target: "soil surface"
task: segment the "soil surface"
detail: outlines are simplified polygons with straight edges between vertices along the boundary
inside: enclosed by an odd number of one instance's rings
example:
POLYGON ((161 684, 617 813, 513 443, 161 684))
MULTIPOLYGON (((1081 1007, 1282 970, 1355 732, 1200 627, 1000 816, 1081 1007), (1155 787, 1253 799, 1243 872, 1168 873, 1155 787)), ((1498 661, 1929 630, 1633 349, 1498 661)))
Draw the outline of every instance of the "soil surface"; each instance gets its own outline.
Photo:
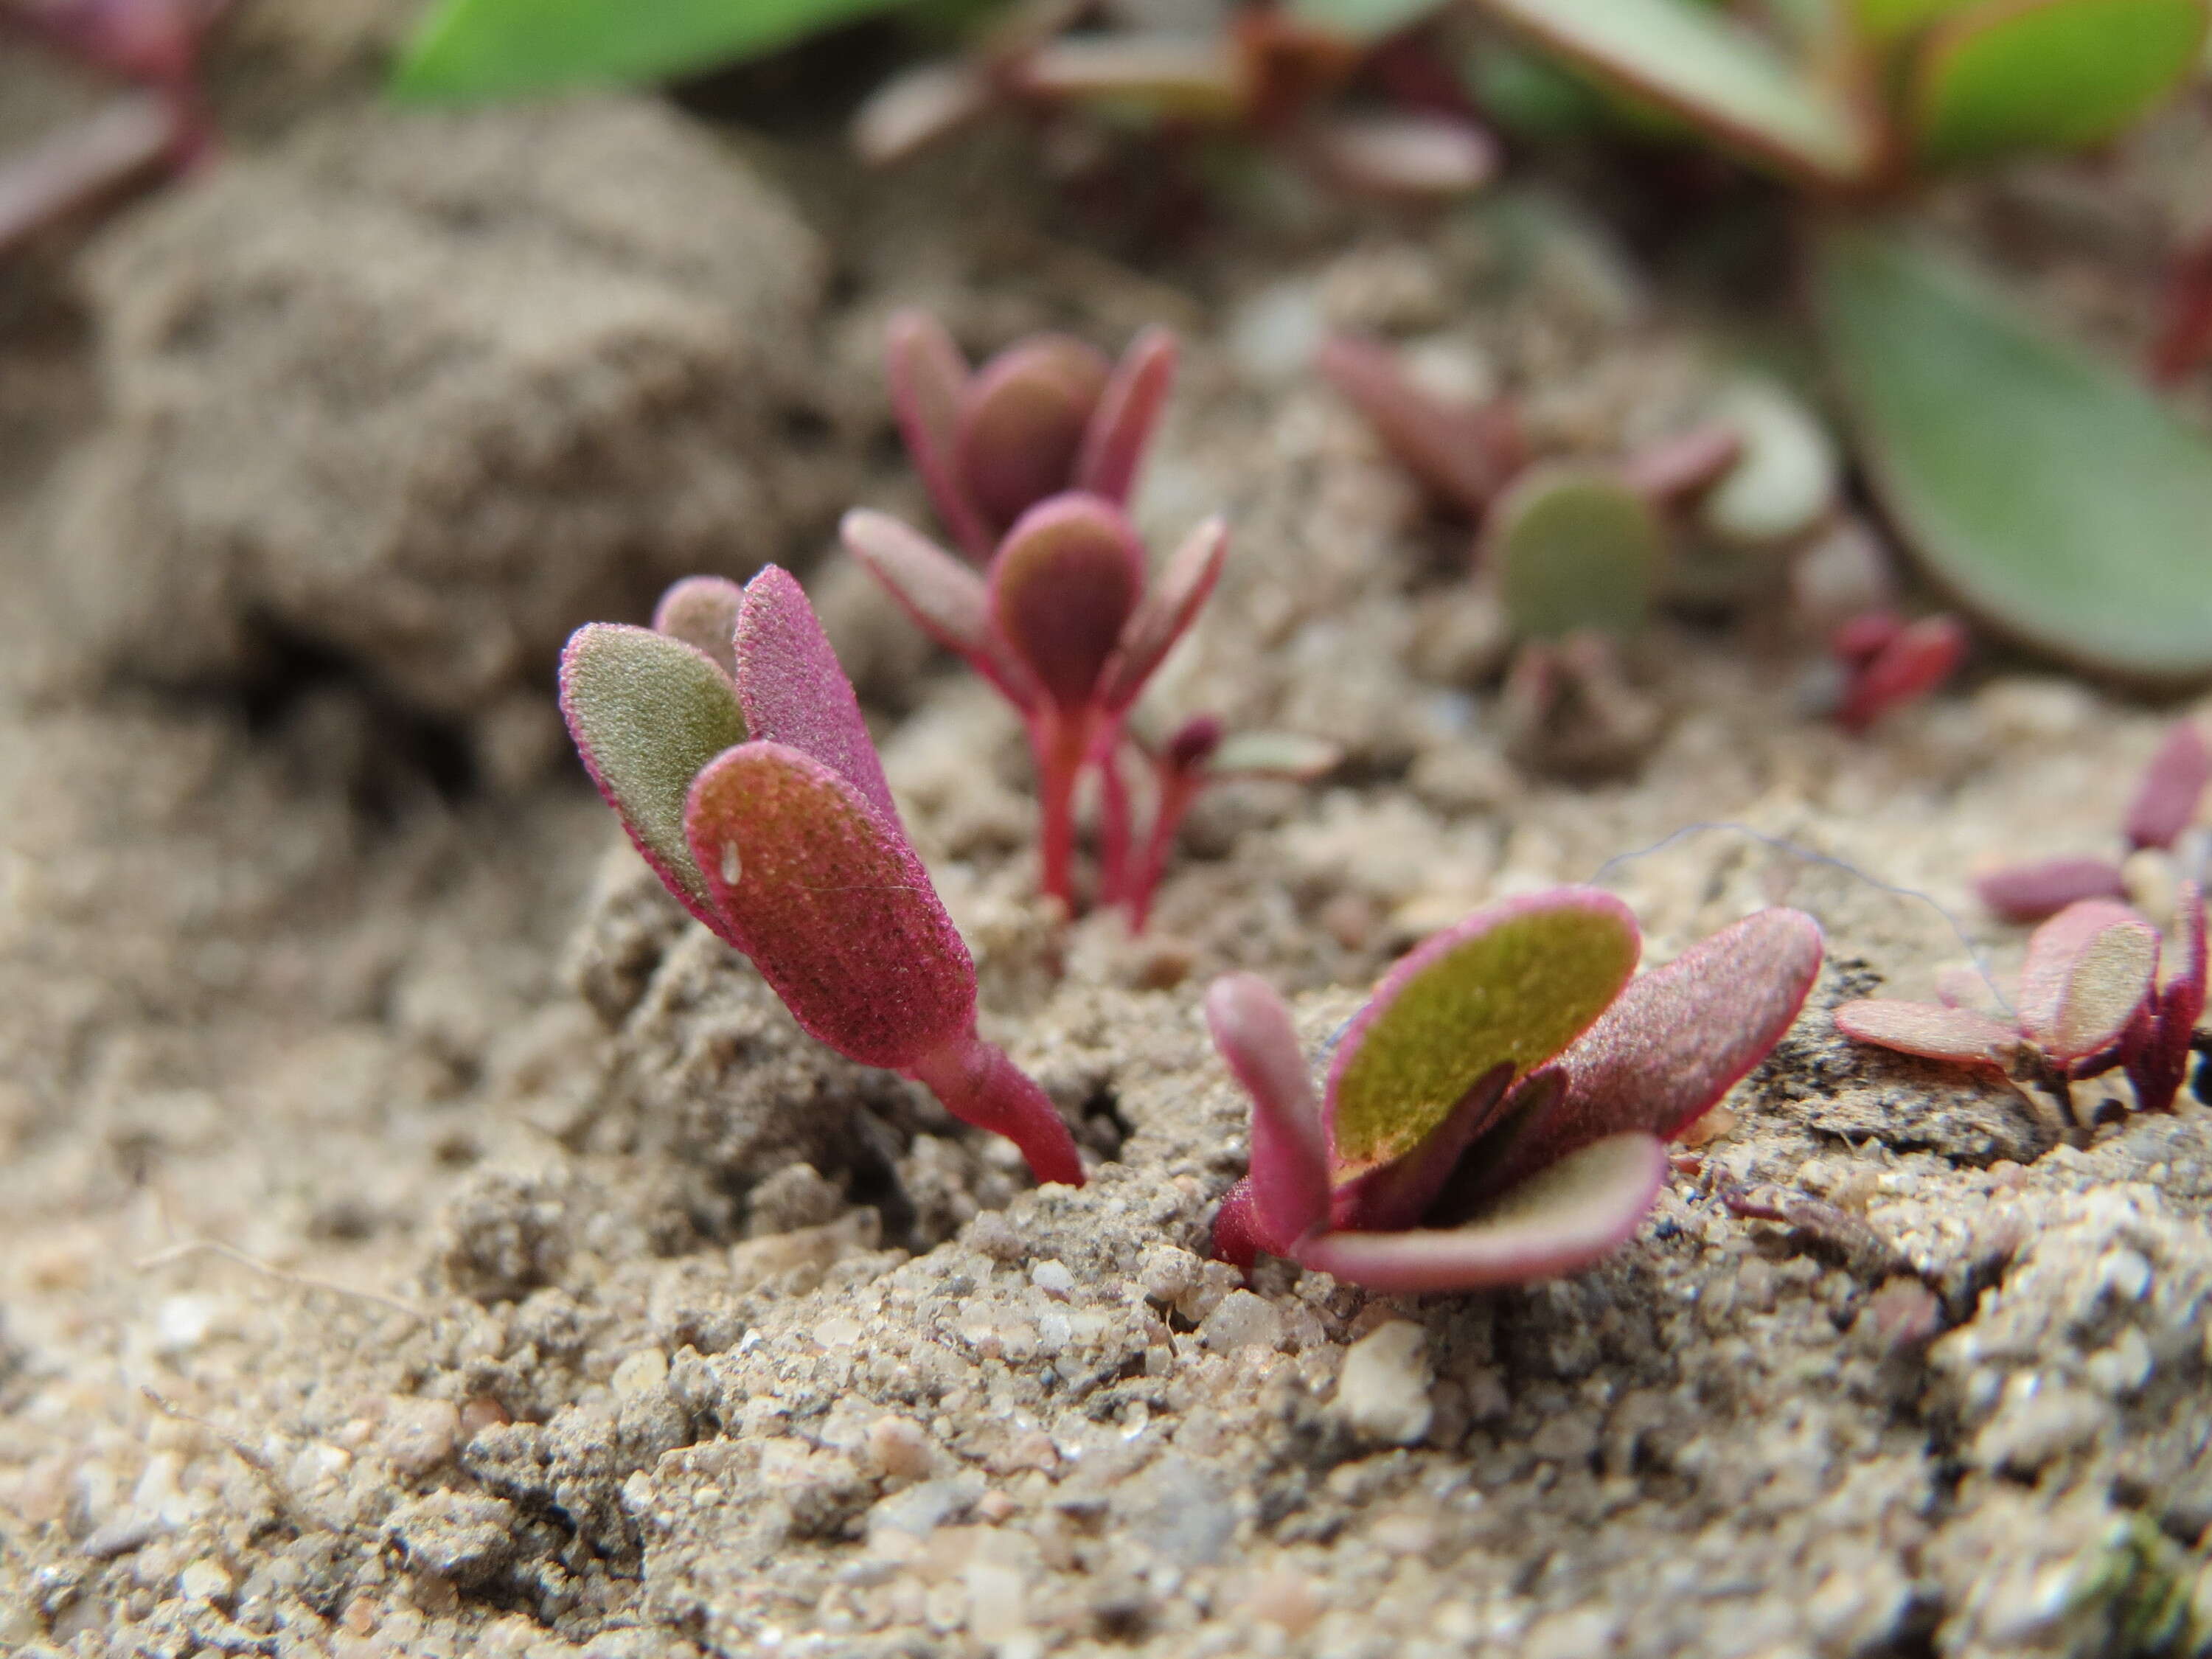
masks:
MULTIPOLYGON (((1989 862, 2111 849, 2132 778, 2173 715, 1987 648, 1954 687, 1855 740, 1811 714, 1817 628, 1888 580, 1881 530, 1847 489, 1820 530, 1726 568, 1632 646, 1602 694, 1535 720, 1500 692, 1509 645, 1466 547, 1304 362, 1324 327, 1378 332, 1461 388, 1516 391, 1541 453, 1603 459, 1693 420, 1787 301, 1719 304, 1681 247, 1632 246, 1583 179, 1534 176, 1434 218, 1270 198, 1157 246, 1036 181, 1018 144, 987 139, 884 180, 858 176, 827 139, 765 138, 640 98, 465 116, 396 114, 361 94, 383 9, 249 8, 226 48, 237 142, 213 171, 0 270, 0 1648, 27 1655, 678 1655, 1977 1656, 2188 1654, 2212 1632, 2212 1111, 2137 1115, 2111 1079, 2079 1086, 2072 1120, 2013 1086, 1844 1045, 1826 1012, 1875 988, 1925 995, 1946 964, 2016 971, 2023 936, 1976 908, 1969 882, 1989 862), (1267 1261, 1249 1285, 1205 1254, 1212 1206, 1243 1166, 1246 1109, 1198 1018, 1207 978, 1247 967, 1283 988, 1317 1047, 1399 951, 1488 897, 1595 878, 1634 906, 1656 963, 1762 903, 1800 904, 1827 929, 1830 963, 1797 1030, 1727 1102, 1636 1239, 1578 1279, 1488 1295, 1379 1297, 1267 1261), (915 636, 832 543, 847 504, 927 515, 892 437, 876 357, 886 315, 927 304, 977 353, 1044 325, 1116 344, 1153 320, 1184 331, 1188 359, 1139 503, 1157 552, 1209 511, 1233 524, 1229 574, 1147 707, 1328 738, 1345 759, 1322 783, 1224 786, 1201 802, 1144 939, 1106 913, 1067 922, 1036 899, 1029 763, 1010 712, 915 636), (552 653, 584 619, 639 619, 671 576, 778 559, 802 573, 869 708, 903 812, 981 971, 986 1024, 1077 1126, 1091 1184, 1036 1190, 1010 1149, 804 1037, 751 971, 661 894, 568 756, 550 696, 552 653), (1790 1221, 1744 1219, 1721 1200, 1744 1188, 1790 1221)), ((2055 318, 2121 346, 2139 337, 2166 236, 2202 211, 2203 112, 2182 111, 2097 170, 2039 168, 1932 204, 1936 223, 2007 266, 2055 318)), ((2130 866, 2146 912, 2170 921, 2175 860, 2130 866)))

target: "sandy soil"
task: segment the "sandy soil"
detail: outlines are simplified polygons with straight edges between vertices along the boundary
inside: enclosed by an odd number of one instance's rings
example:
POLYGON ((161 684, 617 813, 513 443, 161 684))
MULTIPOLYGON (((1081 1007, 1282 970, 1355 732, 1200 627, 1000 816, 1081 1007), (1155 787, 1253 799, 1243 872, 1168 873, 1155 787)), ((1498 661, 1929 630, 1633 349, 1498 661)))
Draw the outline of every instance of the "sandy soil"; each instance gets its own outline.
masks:
MULTIPOLYGON (((28 1655, 2142 1655, 2200 1652, 2212 1627, 2212 1113, 2140 1117, 2088 1085, 2074 1134, 2016 1091, 1839 1045, 1825 1009, 1877 983, 1912 994, 1972 947, 2002 973, 2021 944, 1970 902, 1978 863, 2108 846, 2131 777, 2171 716, 1989 652, 1957 688, 1857 743, 1798 713, 1808 653, 1768 574, 1735 619, 1669 619, 1630 660, 1659 735, 1613 776, 1570 782, 1510 758, 1499 628, 1463 549, 1296 357, 1322 319, 1391 334, 1464 382, 1520 388, 1545 449, 1602 456, 1684 419, 1722 373, 1676 294, 1560 188, 1532 184, 1431 223, 1316 213, 1147 260, 1084 233, 988 146, 878 185, 815 150, 726 136, 642 102, 414 124, 270 95, 232 167, 0 276, 0 1647, 28 1655), (1243 1109, 1196 1016, 1206 977, 1244 965, 1282 984, 1317 1043, 1398 950, 1489 896, 1597 876, 1637 908, 1656 961, 1762 902, 1811 908, 1832 945, 1814 1003, 1628 1248, 1579 1279, 1484 1297, 1375 1297, 1268 1262, 1249 1288, 1203 1255, 1212 1203, 1243 1166, 1243 1109), (1027 768, 1012 720, 828 550, 835 511, 854 499, 921 513, 889 436, 873 353, 888 309, 932 304, 977 349, 1050 323, 1114 343, 1146 319, 1185 328, 1192 356, 1139 514, 1159 541, 1220 507, 1237 537, 1230 576, 1154 702, 1332 738, 1347 759, 1327 783, 1224 788, 1201 806, 1146 940, 1103 915, 1064 927, 1034 902, 1027 768), (640 612, 668 574, 776 557, 802 569, 875 716, 901 804, 982 969, 987 1023, 1077 1123, 1092 1183, 1046 1190, 915 1089, 811 1044, 749 970, 662 896, 566 758, 550 713, 550 655, 574 622, 640 612), (1766 1187, 1803 1224, 1741 1220, 1716 1200, 1722 1183, 1766 1187)), ((2135 228, 2090 281, 2064 257, 2086 194, 2063 173, 2003 185, 2009 250, 2053 310, 2124 337, 2183 128, 2148 140, 2100 222, 2135 228)), ((2172 870, 2136 870, 2154 911, 2172 870)))

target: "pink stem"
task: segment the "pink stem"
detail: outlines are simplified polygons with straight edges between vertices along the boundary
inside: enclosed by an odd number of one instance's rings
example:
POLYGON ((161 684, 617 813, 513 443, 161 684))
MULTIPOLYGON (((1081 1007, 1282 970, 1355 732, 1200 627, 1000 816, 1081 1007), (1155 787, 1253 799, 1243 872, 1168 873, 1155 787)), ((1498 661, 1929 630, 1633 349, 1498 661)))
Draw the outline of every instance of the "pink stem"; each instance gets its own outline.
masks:
POLYGON ((1118 743, 1103 745, 1092 757, 1100 772, 1102 786, 1102 820, 1100 827, 1099 854, 1102 872, 1099 900, 1101 905, 1116 902, 1123 894, 1127 881, 1131 838, 1131 805, 1126 780, 1121 773, 1118 743))
POLYGON ((1091 711, 1086 708, 1073 713, 1047 701, 1037 710, 1030 722, 1029 735, 1039 776, 1041 865, 1041 885, 1044 892, 1062 901, 1072 915, 1076 908, 1072 873, 1074 843, 1073 793, 1088 751, 1091 711))
POLYGON ((1037 1182, 1082 1186, 1086 1179, 1072 1133, 1048 1095, 999 1048, 982 1040, 972 1030, 916 1061, 906 1074, 927 1085, 956 1118, 1007 1138, 1020 1149, 1037 1182))
POLYGON ((1144 850, 1121 893, 1128 906, 1131 933, 1142 933, 1179 828, 1208 779, 1202 770, 1177 769, 1164 765, 1159 769, 1158 797, 1153 821, 1144 850))

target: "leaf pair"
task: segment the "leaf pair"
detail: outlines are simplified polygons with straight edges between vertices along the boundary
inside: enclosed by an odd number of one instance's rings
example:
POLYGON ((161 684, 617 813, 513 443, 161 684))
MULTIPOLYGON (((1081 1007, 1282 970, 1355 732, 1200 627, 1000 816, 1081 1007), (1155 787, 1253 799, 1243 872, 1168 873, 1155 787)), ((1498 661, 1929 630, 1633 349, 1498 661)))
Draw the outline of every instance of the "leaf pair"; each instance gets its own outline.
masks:
POLYGON ((694 915, 749 957, 806 1031, 847 1057, 922 1079, 953 1112, 1014 1138, 1041 1179, 1081 1182, 1081 1169, 1066 1128, 1042 1092, 975 1035, 975 978, 971 959, 907 839, 852 690, 797 581, 771 565, 742 591, 719 578, 692 578, 665 596, 653 629, 594 623, 577 630, 564 651, 560 674, 562 710, 589 772, 648 864, 694 915))
POLYGON ((2192 882, 2182 890, 2185 960, 2162 987, 2158 981, 2161 943, 2157 931, 2124 905, 2104 898, 2071 904, 2041 926, 2031 938, 2021 979, 2016 1018, 2003 1021, 1961 1006, 1948 988, 1945 1001, 1933 1004, 1888 1000, 1847 1001, 1833 1012, 1836 1027, 1852 1039, 1939 1061, 2003 1068, 2023 1048, 2043 1058, 2061 1078, 2082 1079, 2123 1067, 2145 1109, 2170 1109, 2180 1087, 2205 994, 2206 943, 2203 891, 2192 882))
POLYGON ((1123 506, 1173 381, 1180 348, 1172 334, 1158 327, 1139 333, 1116 365, 1083 340, 1059 334, 1031 335, 972 372, 950 334, 928 313, 905 310, 893 318, 889 329, 888 369, 891 404, 906 445, 945 529, 973 561, 988 561, 1006 532, 1026 511, 1048 497, 1075 490, 1123 506))
POLYGON ((1641 939, 1633 917, 1615 897, 1591 888, 1565 887, 1489 906, 1427 942, 1394 969, 1340 1036, 1317 1103, 1286 1007, 1265 982, 1248 975, 1217 981, 1206 1006, 1217 1046, 1253 1101, 1250 1175, 1225 1199, 1215 1232, 1217 1254, 1248 1267, 1259 1249, 1378 1290, 1413 1291, 1522 1282, 1578 1270, 1624 1241, 1650 1209, 1667 1169, 1664 1143, 1703 1114, 1769 1052, 1794 1020, 1816 975, 1823 950, 1818 925, 1794 909, 1763 910, 1694 947, 1668 966, 1632 980, 1641 939))

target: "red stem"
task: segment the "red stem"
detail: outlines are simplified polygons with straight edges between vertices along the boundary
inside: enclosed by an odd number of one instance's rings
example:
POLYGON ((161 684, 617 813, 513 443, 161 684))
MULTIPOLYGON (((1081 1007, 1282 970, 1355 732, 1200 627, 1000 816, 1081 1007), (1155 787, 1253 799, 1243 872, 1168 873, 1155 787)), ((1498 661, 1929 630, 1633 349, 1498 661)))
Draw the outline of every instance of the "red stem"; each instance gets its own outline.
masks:
POLYGON ((955 1117, 1009 1139, 1020 1149, 1037 1182, 1082 1186, 1086 1179, 1073 1136, 1048 1096, 1001 1050, 970 1031, 919 1060, 905 1073, 927 1085, 955 1117))
POLYGON ((1099 854, 1102 873, 1098 902, 1103 905, 1118 902, 1127 889, 1131 842, 1131 805, 1126 780, 1121 770, 1117 727, 1114 741, 1099 745, 1094 756, 1102 781, 1102 820, 1100 827, 1099 854))
POLYGON ((1159 770, 1158 800, 1153 821, 1144 850, 1121 893, 1129 908, 1130 933, 1141 934, 1148 921, 1150 910, 1180 825, 1207 781, 1204 771, 1161 765, 1159 770))
POLYGON ((1072 874, 1074 836, 1073 805, 1076 784, 1089 751, 1092 711, 1086 708, 1072 713, 1048 701, 1041 704, 1030 720, 1029 735, 1039 777, 1041 867, 1041 885, 1044 892, 1060 900, 1073 915, 1076 908, 1072 874))

